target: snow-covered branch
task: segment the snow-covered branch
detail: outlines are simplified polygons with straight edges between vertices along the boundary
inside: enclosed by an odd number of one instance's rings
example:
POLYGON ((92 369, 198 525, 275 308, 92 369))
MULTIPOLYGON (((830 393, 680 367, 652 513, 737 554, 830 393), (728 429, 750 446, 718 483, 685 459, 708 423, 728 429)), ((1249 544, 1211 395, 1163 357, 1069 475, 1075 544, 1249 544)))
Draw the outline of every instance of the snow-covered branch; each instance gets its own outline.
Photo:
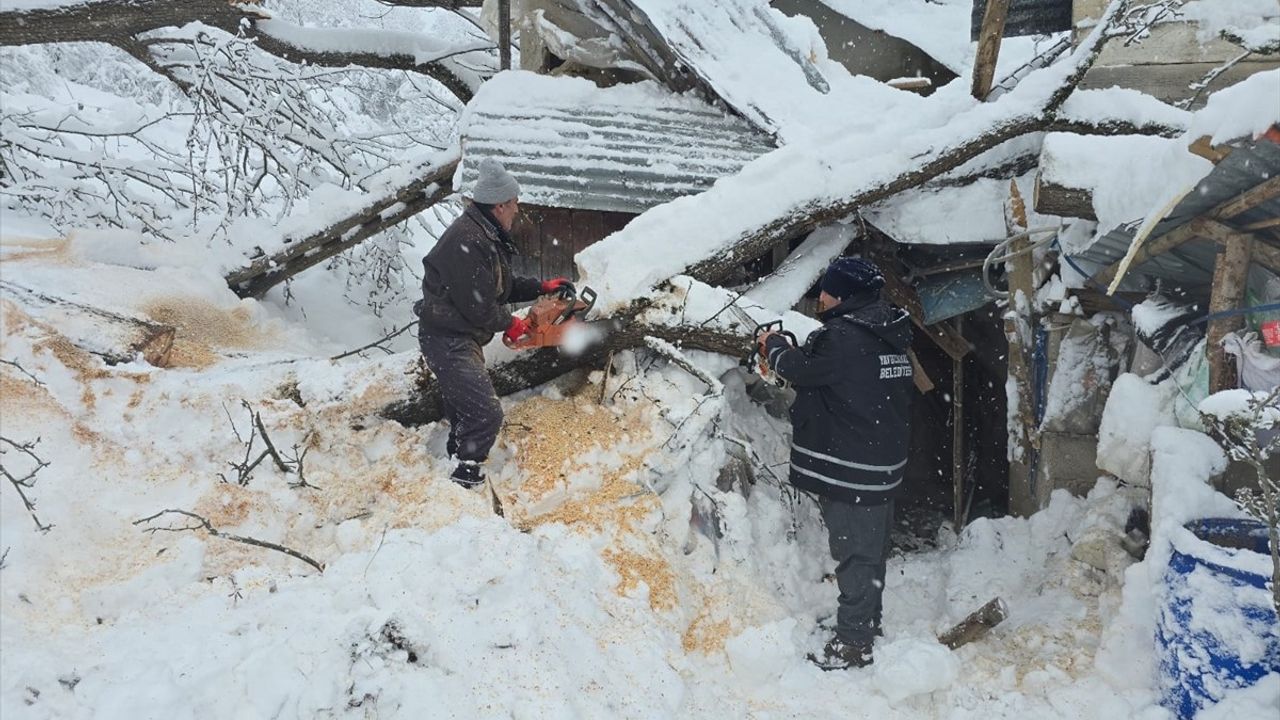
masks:
MULTIPOLYGON (((0 11, 0 46, 77 42, 103 42, 133 51, 138 36, 163 28, 180 28, 195 22, 254 40, 262 50, 293 62, 330 67, 361 66, 371 68, 414 71, 435 78, 462 102, 467 102, 484 78, 496 71, 492 44, 469 44, 456 48, 415 33, 376 29, 334 29, 306 28, 272 18, 256 1, 212 2, 205 0, 163 0, 151 3, 132 0, 102 0, 0 11)), ((444 2, 414 6, 455 8, 456 3, 444 2)))

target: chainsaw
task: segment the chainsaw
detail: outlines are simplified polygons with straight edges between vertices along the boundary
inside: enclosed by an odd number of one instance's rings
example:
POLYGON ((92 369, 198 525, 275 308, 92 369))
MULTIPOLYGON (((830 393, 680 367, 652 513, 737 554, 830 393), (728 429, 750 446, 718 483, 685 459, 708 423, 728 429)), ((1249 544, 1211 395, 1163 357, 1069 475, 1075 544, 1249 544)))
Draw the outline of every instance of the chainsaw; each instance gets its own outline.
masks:
POLYGON ((762 343, 763 336, 769 332, 775 332, 785 338, 792 347, 798 346, 798 341, 794 333, 784 329, 780 319, 757 325, 754 331, 752 349, 748 357, 743 363, 767 381, 784 388, 788 383, 773 372, 768 363, 768 358, 762 343))
POLYGON ((504 336, 503 341, 510 349, 519 350, 547 347, 558 347, 564 343, 566 333, 573 327, 582 323, 586 314, 594 307, 597 295, 591 288, 585 287, 579 292, 570 284, 566 283, 552 293, 541 297, 531 306, 526 317, 528 328, 524 334, 512 341, 504 336))

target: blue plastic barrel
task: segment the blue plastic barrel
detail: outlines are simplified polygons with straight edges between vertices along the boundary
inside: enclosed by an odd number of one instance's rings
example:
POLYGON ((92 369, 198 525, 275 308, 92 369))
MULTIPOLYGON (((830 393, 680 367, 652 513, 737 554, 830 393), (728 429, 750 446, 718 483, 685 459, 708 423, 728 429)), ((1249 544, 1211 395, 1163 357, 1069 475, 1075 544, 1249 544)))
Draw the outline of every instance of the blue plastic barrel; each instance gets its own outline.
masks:
POLYGON ((1230 690, 1251 686, 1269 673, 1280 672, 1280 625, 1268 586, 1270 576, 1231 567, 1229 561, 1235 553, 1270 553, 1266 526, 1259 521, 1217 518, 1194 521, 1185 527, 1207 544, 1194 554, 1175 548, 1163 580, 1165 585, 1157 625, 1157 636, 1162 704, 1183 720, 1190 720, 1203 708, 1217 703, 1230 690), (1210 595, 1239 601, 1231 609, 1236 625, 1247 628, 1248 636, 1262 644, 1261 654, 1255 646, 1246 658, 1237 636, 1224 638, 1215 633, 1215 617, 1195 617, 1197 599, 1210 595))

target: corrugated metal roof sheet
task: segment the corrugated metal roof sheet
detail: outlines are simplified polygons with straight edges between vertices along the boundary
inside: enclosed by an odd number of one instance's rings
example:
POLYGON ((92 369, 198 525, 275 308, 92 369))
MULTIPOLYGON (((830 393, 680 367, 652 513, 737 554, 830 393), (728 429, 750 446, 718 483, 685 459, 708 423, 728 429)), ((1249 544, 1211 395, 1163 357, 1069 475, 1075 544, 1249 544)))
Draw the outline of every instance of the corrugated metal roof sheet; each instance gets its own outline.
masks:
MULTIPOLYGON (((522 94, 516 107, 501 99, 487 104, 486 96, 478 96, 469 107, 461 132, 464 155, 458 174, 464 193, 475 182, 478 162, 485 157, 497 157, 521 184, 521 202, 554 207, 639 213, 658 204, 703 191, 719 178, 735 174, 747 163, 775 148, 771 138, 744 120, 685 97, 611 93, 604 89, 597 92, 522 94)), ((524 90, 546 90, 554 77, 521 85, 524 90)))
MULTIPOLYGON (((1233 151, 1196 185, 1152 231, 1146 243, 1164 235, 1260 183, 1280 174, 1280 144, 1263 139, 1233 146, 1233 151)), ((1205 284, 1211 281, 1217 248, 1213 242, 1196 239, 1134 266, 1130 271, 1187 284, 1205 284)), ((1141 220, 1109 231, 1077 256, 1108 266, 1125 255, 1132 242, 1141 220)), ((1273 198, 1232 219, 1231 224, 1241 226, 1265 219, 1280 217, 1280 198, 1273 198)))

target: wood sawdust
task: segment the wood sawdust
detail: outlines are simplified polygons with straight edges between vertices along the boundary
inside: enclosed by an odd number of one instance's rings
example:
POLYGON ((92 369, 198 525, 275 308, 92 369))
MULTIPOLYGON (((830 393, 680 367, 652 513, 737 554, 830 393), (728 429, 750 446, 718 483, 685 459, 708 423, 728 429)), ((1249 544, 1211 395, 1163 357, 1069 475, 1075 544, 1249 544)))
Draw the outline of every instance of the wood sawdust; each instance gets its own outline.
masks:
POLYGON ((32 239, 6 237, 0 245, 3 250, 1 257, 4 262, 18 262, 33 259, 65 265, 79 264, 69 251, 70 245, 70 237, 32 239))
POLYGON ((515 444, 517 462, 526 475, 519 489, 528 501, 536 502, 555 490, 564 487, 568 474, 583 466, 581 457, 585 451, 598 448, 612 448, 628 438, 648 434, 649 430, 635 413, 617 414, 582 397, 561 399, 533 397, 512 408, 505 421, 506 438, 515 444))
POLYGON ((717 618, 714 612, 715 608, 710 595, 706 595, 698 613, 682 635, 682 647, 686 653, 696 652, 708 655, 722 651, 727 640, 732 633, 733 625, 727 618, 717 618))
POLYGON ((264 343, 261 330, 254 325, 251 310, 243 305, 229 309, 218 307, 209 302, 183 297, 153 299, 142 306, 142 311, 155 322, 171 326, 175 329, 174 343, 169 358, 169 367, 206 368, 218 362, 218 349, 252 349, 262 347, 264 343))
POLYGON ((602 550, 602 557, 616 570, 620 579, 616 591, 625 597, 643 584, 649 589, 649 606, 656 611, 670 610, 677 605, 676 578, 672 567, 656 548, 643 553, 622 547, 630 540, 640 539, 644 545, 652 544, 647 534, 641 532, 641 523, 661 506, 657 494, 633 481, 646 464, 644 443, 629 452, 625 448, 630 442, 651 436, 651 425, 638 407, 619 414, 601 407, 585 396, 558 399, 534 397, 516 406, 507 416, 508 439, 515 444, 515 459, 525 477, 515 493, 508 493, 504 504, 513 523, 524 532, 548 523, 561 523, 579 533, 612 533, 613 546, 602 550), (619 453, 622 461, 599 467, 600 486, 589 491, 575 493, 547 512, 528 516, 521 501, 532 504, 567 486, 567 478, 572 472, 593 469, 585 455, 595 448, 619 453))
POLYGON ((240 525, 246 521, 255 504, 264 504, 270 501, 264 493, 233 483, 219 482, 200 498, 193 511, 207 518, 213 526, 220 529, 240 525))
POLYGON ((650 607, 656 611, 668 610, 674 608, 677 602, 674 575, 670 565, 665 559, 658 555, 650 556, 623 549, 606 548, 602 553, 603 558, 612 565, 621 578, 616 591, 621 595, 627 595, 637 589, 642 581, 648 588, 650 607))

